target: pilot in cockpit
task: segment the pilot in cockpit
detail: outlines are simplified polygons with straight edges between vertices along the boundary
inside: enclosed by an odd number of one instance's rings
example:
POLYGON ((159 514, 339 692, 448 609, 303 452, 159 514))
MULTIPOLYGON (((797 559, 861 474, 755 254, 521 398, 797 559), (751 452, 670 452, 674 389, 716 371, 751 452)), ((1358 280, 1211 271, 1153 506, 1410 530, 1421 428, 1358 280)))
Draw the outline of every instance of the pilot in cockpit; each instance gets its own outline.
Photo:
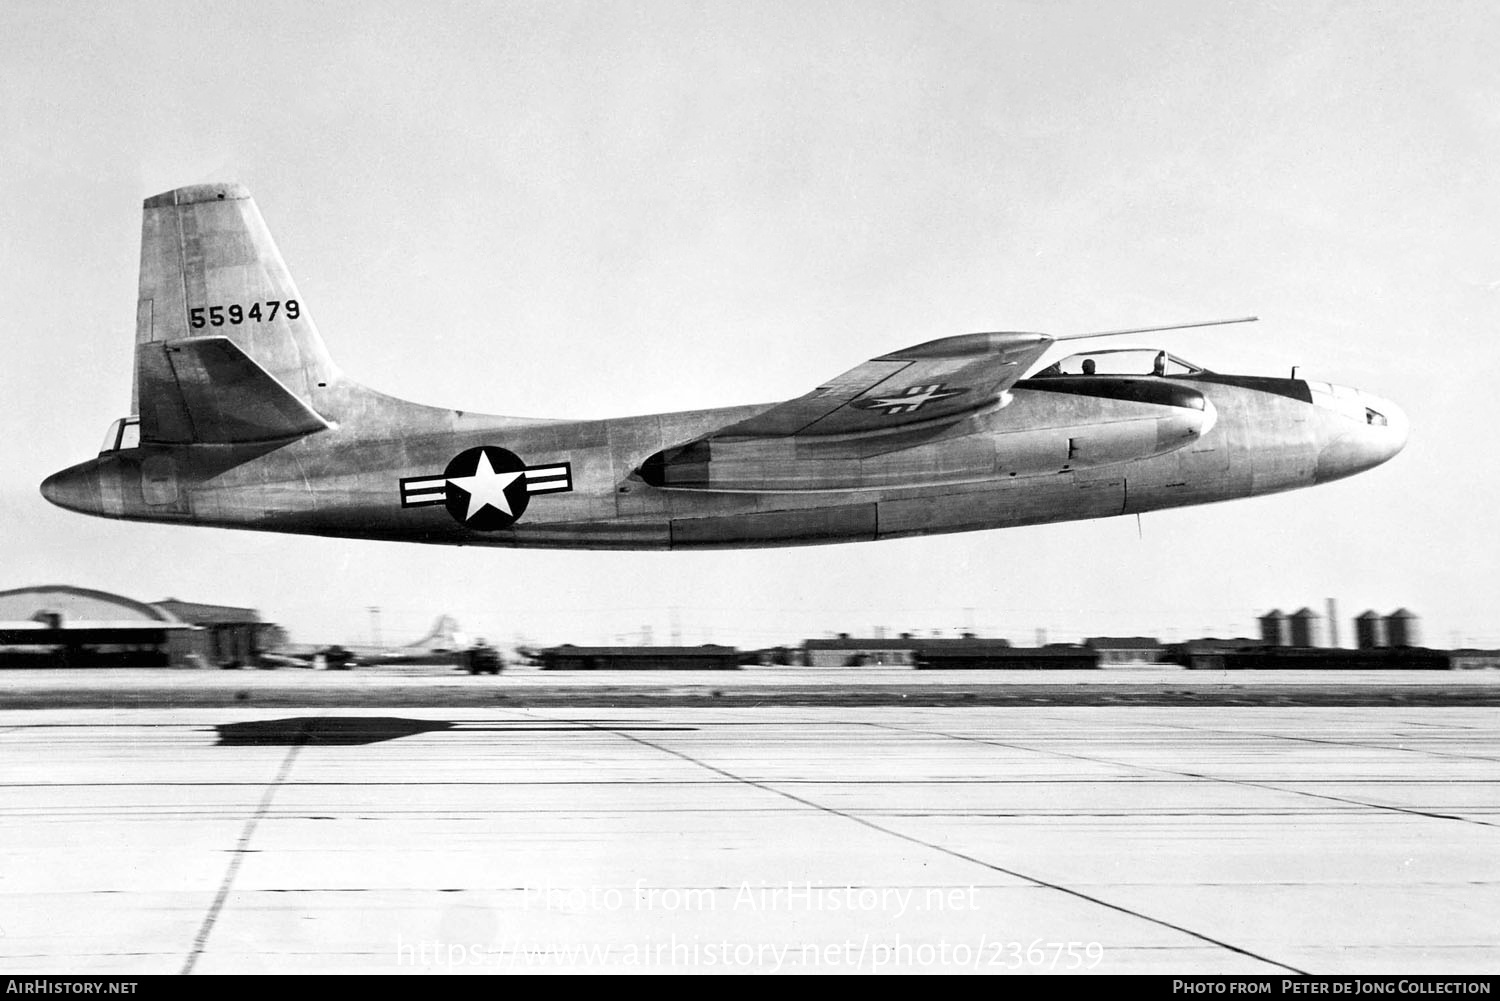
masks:
POLYGON ((1085 376, 1094 376, 1096 372, 1096 361, 1092 358, 1086 358, 1082 363, 1082 374, 1085 376))

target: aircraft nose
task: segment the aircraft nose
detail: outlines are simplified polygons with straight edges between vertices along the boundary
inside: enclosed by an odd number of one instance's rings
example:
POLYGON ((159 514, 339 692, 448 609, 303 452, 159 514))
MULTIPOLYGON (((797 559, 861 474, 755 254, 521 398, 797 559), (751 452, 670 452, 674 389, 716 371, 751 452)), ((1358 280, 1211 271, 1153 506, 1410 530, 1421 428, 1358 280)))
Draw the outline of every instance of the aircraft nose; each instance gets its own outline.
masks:
POLYGON ((1410 426, 1404 411, 1392 401, 1358 390, 1343 391, 1338 411, 1349 421, 1340 421, 1336 432, 1323 448, 1318 459, 1316 479, 1320 483, 1354 474, 1380 465, 1400 452, 1407 443, 1410 426))
POLYGON ((1405 447, 1408 439, 1410 428, 1409 420, 1403 410, 1392 401, 1368 393, 1360 392, 1367 409, 1367 419, 1370 423, 1371 431, 1389 451, 1381 461, 1391 458, 1405 447))

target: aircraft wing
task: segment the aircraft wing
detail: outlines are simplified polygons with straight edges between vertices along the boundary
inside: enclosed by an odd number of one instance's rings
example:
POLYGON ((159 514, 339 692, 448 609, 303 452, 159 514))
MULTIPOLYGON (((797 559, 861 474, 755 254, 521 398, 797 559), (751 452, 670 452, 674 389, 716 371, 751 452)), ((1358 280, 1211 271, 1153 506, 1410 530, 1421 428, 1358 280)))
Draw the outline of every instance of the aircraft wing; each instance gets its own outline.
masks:
MULTIPOLYGON (((647 458, 636 471, 644 483, 661 488, 725 490, 789 489, 794 490, 834 489, 864 458, 939 441, 958 432, 965 416, 990 405, 1015 384, 1054 342, 1054 338, 1036 333, 977 333, 936 340, 874 358, 806 394, 687 443, 668 448, 647 458)), ((931 479, 935 470, 913 470, 912 479, 931 479)))
POLYGON ((747 439, 840 435, 885 431, 913 423, 958 416, 990 404, 1021 378, 1055 340, 1047 335, 1031 333, 978 333, 939 339, 871 359, 802 396, 775 406, 753 418, 716 430, 707 440, 733 441, 747 439))

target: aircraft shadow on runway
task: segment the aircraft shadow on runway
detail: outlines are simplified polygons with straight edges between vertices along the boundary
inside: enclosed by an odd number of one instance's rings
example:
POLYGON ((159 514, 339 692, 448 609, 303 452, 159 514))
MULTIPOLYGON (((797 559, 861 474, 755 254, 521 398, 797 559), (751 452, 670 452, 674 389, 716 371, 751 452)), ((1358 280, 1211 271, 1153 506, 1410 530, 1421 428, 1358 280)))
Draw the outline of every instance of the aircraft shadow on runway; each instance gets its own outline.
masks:
POLYGON ((391 717, 305 716, 267 720, 257 720, 216 725, 219 746, 364 745, 421 734, 449 731, 466 734, 483 732, 520 733, 555 732, 692 731, 698 727, 656 725, 646 722, 613 720, 596 723, 587 720, 565 721, 510 722, 475 720, 456 721, 391 717))

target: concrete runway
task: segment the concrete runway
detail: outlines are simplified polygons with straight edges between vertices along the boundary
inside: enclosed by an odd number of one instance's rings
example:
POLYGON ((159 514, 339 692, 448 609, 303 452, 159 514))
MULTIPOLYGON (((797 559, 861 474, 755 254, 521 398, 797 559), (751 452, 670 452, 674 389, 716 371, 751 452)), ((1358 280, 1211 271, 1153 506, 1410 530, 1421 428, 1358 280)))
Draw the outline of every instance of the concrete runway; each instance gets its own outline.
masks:
POLYGON ((1492 709, 1465 707, 710 707, 329 709, 221 708, 0 710, 0 966, 12 974, 528 972, 545 971, 903 971, 1205 973, 1493 973, 1500 950, 1500 747, 1492 709))
POLYGON ((78 669, 0 671, 0 708, 307 707, 503 707, 826 706, 1243 705, 1308 706, 1413 705, 1500 706, 1500 671, 1215 671, 1162 667, 1103 670, 966 670, 920 671, 905 667, 822 668, 758 667, 725 671, 545 671, 529 666, 509 667, 502 675, 472 677, 449 666, 386 666, 343 671, 306 670, 78 669))

